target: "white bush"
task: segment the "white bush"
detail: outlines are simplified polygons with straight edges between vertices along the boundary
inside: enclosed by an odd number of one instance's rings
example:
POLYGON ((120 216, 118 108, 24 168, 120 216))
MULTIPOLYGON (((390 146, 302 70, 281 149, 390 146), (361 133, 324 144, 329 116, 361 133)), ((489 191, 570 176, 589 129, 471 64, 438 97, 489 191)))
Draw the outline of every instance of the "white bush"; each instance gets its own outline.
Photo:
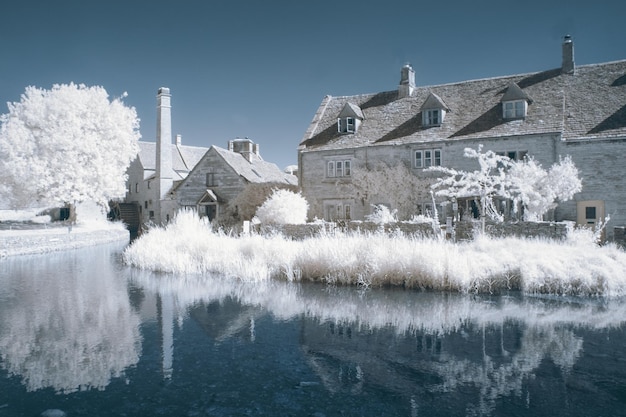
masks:
POLYGON ((398 221, 397 216, 397 209, 391 210, 386 206, 382 204, 372 205, 373 210, 372 214, 364 216, 366 220, 377 224, 395 223, 398 221))
POLYGON ((270 196, 256 211, 256 216, 261 223, 266 224, 302 224, 306 223, 308 208, 308 204, 305 198, 299 193, 295 193, 291 191, 283 189, 276 189, 270 196))

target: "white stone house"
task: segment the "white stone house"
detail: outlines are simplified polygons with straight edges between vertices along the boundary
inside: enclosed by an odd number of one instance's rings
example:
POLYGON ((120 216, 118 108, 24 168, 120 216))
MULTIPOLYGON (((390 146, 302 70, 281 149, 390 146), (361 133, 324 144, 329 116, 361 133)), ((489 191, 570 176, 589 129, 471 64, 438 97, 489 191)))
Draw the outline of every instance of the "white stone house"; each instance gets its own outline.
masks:
POLYGON ((135 207, 132 211, 139 213, 139 223, 153 222, 159 225, 168 222, 181 207, 197 209, 200 215, 208 215, 212 220, 219 212, 220 208, 242 191, 246 184, 252 182, 276 182, 297 185, 297 177, 284 173, 274 164, 263 160, 259 152, 259 145, 248 139, 238 139, 229 141, 228 150, 213 146, 209 148, 182 145, 181 135, 177 135, 172 144, 171 116, 171 97, 169 88, 158 89, 157 102, 157 135, 156 142, 139 141, 140 150, 138 156, 130 165, 127 171, 127 190, 124 202, 135 207))
POLYGON ((179 207, 190 207, 196 209, 201 216, 206 216, 211 220, 219 217, 229 202, 236 197, 250 183, 271 183, 291 185, 297 185, 297 177, 280 170, 277 165, 263 160, 259 151, 259 145, 247 138, 230 140, 226 149, 215 146, 211 146, 189 174, 174 189, 175 198, 179 207))
MULTIPOLYGON (((593 224, 610 214, 612 220, 608 229, 626 224, 626 166, 621 162, 626 146, 626 60, 575 67, 573 42, 568 35, 562 43, 562 67, 539 72, 482 79, 441 85, 421 86, 416 83, 414 71, 409 64, 402 68, 400 84, 396 90, 372 94, 335 97, 329 95, 324 98, 298 148, 299 184, 310 205, 309 217, 363 219, 371 210, 371 204, 380 202, 359 199, 350 175, 358 168, 369 169, 382 160, 390 166, 402 162, 415 176, 429 176, 423 170, 435 164, 465 170, 478 169, 477 163, 462 156, 465 148, 483 146, 483 151, 490 150, 515 158, 533 156, 545 169, 559 161, 560 156, 570 155, 579 170, 584 189, 571 201, 562 203, 551 214, 551 220, 571 220, 583 224, 593 224)), ((423 200, 416 213, 431 204, 431 200, 423 200)))

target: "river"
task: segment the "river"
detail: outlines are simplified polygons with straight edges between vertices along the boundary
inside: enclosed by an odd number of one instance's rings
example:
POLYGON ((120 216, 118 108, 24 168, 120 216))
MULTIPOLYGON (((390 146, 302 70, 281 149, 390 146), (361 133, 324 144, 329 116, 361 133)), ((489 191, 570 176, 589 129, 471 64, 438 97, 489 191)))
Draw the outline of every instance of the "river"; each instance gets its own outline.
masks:
POLYGON ((111 244, 57 253, 0 259, 0 416, 471 416, 626 416, 626 300, 553 297, 528 297, 516 293, 487 296, 419 292, 396 289, 366 289, 283 282, 240 282, 209 276, 173 276, 134 269, 121 264, 122 244, 111 244))

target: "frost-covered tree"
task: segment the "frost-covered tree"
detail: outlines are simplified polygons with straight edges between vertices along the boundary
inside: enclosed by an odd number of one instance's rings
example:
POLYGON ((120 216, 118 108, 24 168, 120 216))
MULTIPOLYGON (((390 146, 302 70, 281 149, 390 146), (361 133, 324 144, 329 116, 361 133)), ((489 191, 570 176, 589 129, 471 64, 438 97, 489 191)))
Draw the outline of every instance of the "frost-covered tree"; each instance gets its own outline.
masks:
POLYGON ((296 193, 285 189, 276 189, 268 199, 260 206, 256 212, 256 216, 261 223, 266 224, 302 224, 306 223, 308 208, 308 204, 306 200, 300 193, 296 193))
POLYGON ((524 209, 524 221, 541 221, 544 214, 557 206, 557 202, 567 201, 573 198, 574 194, 581 192, 582 184, 578 174, 578 170, 569 156, 562 158, 547 171, 542 168, 532 157, 513 163, 507 174, 509 178, 510 186, 509 193, 516 206, 520 203, 524 209))
POLYGON ((357 192, 357 197, 361 199, 363 203, 378 203, 382 202, 389 205, 396 213, 399 220, 406 220, 417 214, 416 209, 420 203, 427 201, 430 197, 430 181, 416 176, 401 162, 394 166, 390 166, 385 163, 381 162, 372 169, 354 167, 351 174, 351 181, 357 192))
POLYGON ((122 197, 125 193, 125 171, 138 152, 139 122, 135 109, 124 104, 121 97, 110 101, 104 88, 72 84, 53 85, 51 90, 27 87, 20 101, 8 104, 9 112, 0 117, 0 171, 3 177, 5 199, 15 208, 38 204, 71 204, 91 200, 105 206, 110 199, 122 197))
POLYGON ((479 197, 483 230, 486 215, 497 221, 502 221, 503 217, 494 206, 494 198, 512 199, 516 208, 520 203, 524 208, 524 219, 528 221, 539 221, 546 212, 556 206, 558 201, 567 201, 582 188, 577 169, 569 156, 561 159, 546 172, 533 158, 527 158, 521 161, 514 161, 505 156, 499 155, 492 151, 482 152, 482 144, 476 150, 466 147, 464 156, 477 160, 481 169, 470 172, 444 167, 433 167, 429 170, 441 172, 446 175, 437 180, 433 187, 439 189, 435 194, 451 198, 479 197))
POLYGON ((453 199, 475 197, 479 199, 480 212, 484 230, 484 222, 486 215, 497 221, 503 221, 502 217, 494 207, 494 197, 509 198, 508 189, 508 179, 505 172, 514 163, 507 157, 499 155, 492 151, 482 152, 482 145, 478 146, 478 151, 467 147, 464 151, 464 156, 478 161, 480 169, 471 172, 458 170, 452 168, 437 166, 429 168, 429 170, 444 173, 443 177, 437 179, 433 187, 436 191, 436 195, 453 199))

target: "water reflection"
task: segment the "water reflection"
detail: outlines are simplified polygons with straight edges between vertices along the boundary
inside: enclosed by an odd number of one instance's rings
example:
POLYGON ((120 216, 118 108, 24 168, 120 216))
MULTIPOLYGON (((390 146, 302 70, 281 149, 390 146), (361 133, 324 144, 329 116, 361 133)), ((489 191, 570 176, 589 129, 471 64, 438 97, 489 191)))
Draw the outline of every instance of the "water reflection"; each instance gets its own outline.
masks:
POLYGON ((113 246, 107 250, 100 247, 52 254, 8 258, 0 261, 3 272, 0 276, 0 365, 12 375, 19 377, 30 392, 48 387, 63 393, 94 388, 104 389, 113 377, 120 377, 126 368, 138 363, 141 347, 138 315, 131 307, 126 289, 128 284, 110 258, 121 249, 113 246))
POLYGON ((136 284, 168 301, 172 319, 180 322, 188 313, 217 344, 235 335, 246 334, 254 343, 256 319, 270 312, 277 320, 301 320, 300 347, 308 365, 315 373, 323 387, 331 394, 363 395, 368 389, 384 390, 402 398, 414 415, 431 414, 440 406, 433 398, 443 399, 456 410, 464 410, 463 415, 493 415, 501 397, 513 397, 528 410, 548 397, 558 407, 561 402, 550 391, 535 393, 533 385, 540 368, 550 365, 564 386, 574 384, 568 377, 583 354, 584 332, 617 329, 624 340, 622 325, 626 322, 626 304, 619 300, 600 300, 506 296, 492 298, 453 294, 432 294, 398 290, 358 291, 353 288, 341 288, 270 281, 255 284, 215 278, 176 278, 133 270, 132 279, 136 284))

